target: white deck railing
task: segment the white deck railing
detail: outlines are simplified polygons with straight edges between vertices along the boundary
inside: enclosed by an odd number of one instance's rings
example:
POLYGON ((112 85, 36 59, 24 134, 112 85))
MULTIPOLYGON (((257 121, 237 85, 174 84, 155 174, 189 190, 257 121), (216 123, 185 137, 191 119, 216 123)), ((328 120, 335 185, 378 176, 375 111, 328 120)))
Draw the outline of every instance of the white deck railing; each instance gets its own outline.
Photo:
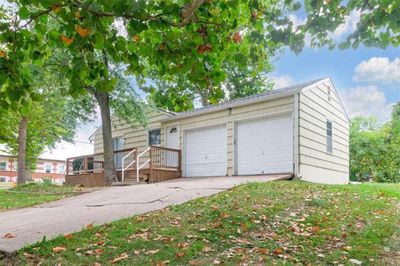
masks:
POLYGON ((151 161, 151 158, 150 158, 141 165, 140 164, 140 158, 145 155, 149 150, 150 152, 151 147, 148 147, 147 149, 137 156, 136 161, 137 165, 136 166, 136 172, 137 182, 139 182, 139 178, 140 170, 145 166, 151 161))
POLYGON ((134 149, 131 151, 122 158, 122 176, 121 181, 124 182, 125 178, 125 171, 130 167, 136 162, 135 157, 133 157, 133 158, 125 167, 125 162, 129 157, 130 156, 136 152, 136 149, 134 149))

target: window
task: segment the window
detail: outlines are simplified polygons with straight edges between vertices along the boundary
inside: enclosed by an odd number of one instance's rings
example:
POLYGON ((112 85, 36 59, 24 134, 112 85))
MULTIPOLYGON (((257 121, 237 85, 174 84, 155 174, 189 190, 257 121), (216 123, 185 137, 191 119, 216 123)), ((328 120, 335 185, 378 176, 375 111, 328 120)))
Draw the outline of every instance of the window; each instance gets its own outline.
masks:
POLYGON ((4 176, 0 176, 0 182, 8 182, 8 177, 4 176))
POLYGON ((7 162, 0 162, 0 170, 1 170, 5 171, 7 168, 7 162))
POLYGON ((45 173, 51 173, 51 164, 45 164, 45 173))
POLYGON ((59 165, 58 168, 58 172, 62 174, 62 172, 63 174, 65 169, 64 165, 59 165))
POLYGON ((157 145, 161 144, 161 130, 159 129, 154 129, 156 130, 151 130, 149 131, 149 135, 148 139, 149 145, 157 145))
POLYGON ((331 120, 326 122, 327 134, 327 145, 326 149, 327 153, 332 153, 333 149, 333 129, 331 120))
POLYGON ((18 161, 14 161, 13 164, 13 170, 16 171, 18 170, 18 161))

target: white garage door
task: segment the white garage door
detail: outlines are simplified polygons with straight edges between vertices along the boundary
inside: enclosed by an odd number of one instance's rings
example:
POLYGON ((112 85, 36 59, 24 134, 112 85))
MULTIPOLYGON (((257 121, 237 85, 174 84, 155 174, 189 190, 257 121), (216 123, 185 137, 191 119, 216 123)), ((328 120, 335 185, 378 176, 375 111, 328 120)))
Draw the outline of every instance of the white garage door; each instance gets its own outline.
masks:
POLYGON ((245 121, 237 123, 236 152, 237 174, 242 175, 260 174, 281 173, 288 173, 293 171, 293 126, 291 114, 278 116, 254 120, 245 121))
POLYGON ((227 141, 226 128, 224 124, 223 126, 210 127, 199 129, 186 131, 185 138, 185 176, 189 177, 204 176, 225 176, 227 173, 227 141))

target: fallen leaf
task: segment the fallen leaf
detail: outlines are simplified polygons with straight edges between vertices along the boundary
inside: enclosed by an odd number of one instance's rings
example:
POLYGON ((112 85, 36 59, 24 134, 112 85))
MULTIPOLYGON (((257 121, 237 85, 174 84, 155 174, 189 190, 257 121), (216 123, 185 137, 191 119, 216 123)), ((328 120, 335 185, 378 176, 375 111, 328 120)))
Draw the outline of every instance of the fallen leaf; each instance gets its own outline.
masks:
POLYGON ((353 264, 358 265, 362 265, 362 261, 360 261, 356 259, 349 259, 349 261, 353 264))
POLYGON ((161 250, 157 249, 155 250, 150 250, 147 252, 145 253, 148 254, 155 254, 159 252, 161 250))
POLYGON ((123 253, 119 256, 115 258, 110 260, 110 263, 114 263, 113 264, 126 259, 129 257, 127 253, 125 253, 127 252, 123 253))
POLYGON ((176 252, 176 257, 179 258, 181 258, 185 256, 185 253, 183 252, 178 252, 177 254, 176 252))
POLYGON ((218 265, 222 264, 222 261, 218 259, 214 259, 213 262, 214 265, 218 265))
POLYGON ((222 218, 226 219, 230 217, 231 216, 227 213, 225 212, 224 211, 221 215, 222 218))
POLYGON ((11 239, 11 238, 15 238, 17 236, 14 234, 8 233, 4 235, 4 238, 11 239))
POLYGON ((6 56, 6 52, 2 50, 0 50, 0 56, 1 58, 5 58, 6 56))
POLYGON ((168 260, 164 261, 159 261, 154 265, 159 266, 164 266, 168 264, 169 264, 170 261, 168 260))
POLYGON ((65 234, 64 237, 66 239, 72 239, 73 237, 73 235, 71 234, 65 234))
POLYGON ((88 230, 93 229, 94 226, 92 222, 91 224, 88 224, 86 225, 86 229, 90 229, 88 230))
POLYGON ((284 252, 283 248, 278 248, 274 250, 273 253, 277 255, 283 254, 284 252))
POLYGON ((203 246, 202 252, 207 253, 212 251, 211 247, 207 246, 205 246, 204 248, 203 246))
POLYGON ((62 35, 61 38, 62 41, 68 46, 72 44, 74 40, 73 38, 70 38, 64 35, 62 35))
POLYGON ((185 248, 189 246, 189 243, 185 242, 181 242, 177 244, 177 247, 180 248, 185 248))
POLYGON ((269 250, 265 248, 259 248, 258 251, 259 254, 265 255, 269 253, 269 250))
POLYGON ((35 258, 35 255, 34 254, 26 253, 27 252, 23 253, 23 256, 26 258, 31 259, 35 258))
POLYGON ((90 31, 89 30, 89 29, 81 27, 82 26, 78 25, 75 28, 76 32, 83 38, 84 38, 88 36, 90 31))
POLYGON ((344 245, 343 250, 348 251, 352 250, 352 247, 350 246, 345 246, 344 245))
POLYGON ((66 247, 62 246, 58 246, 53 248, 53 252, 58 253, 59 253, 66 250, 66 247))

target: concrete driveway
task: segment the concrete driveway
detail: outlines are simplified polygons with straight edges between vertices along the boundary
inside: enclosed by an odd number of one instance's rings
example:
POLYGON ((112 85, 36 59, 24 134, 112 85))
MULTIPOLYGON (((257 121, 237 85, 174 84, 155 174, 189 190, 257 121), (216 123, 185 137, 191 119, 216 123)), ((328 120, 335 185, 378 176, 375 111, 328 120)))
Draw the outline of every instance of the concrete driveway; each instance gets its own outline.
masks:
POLYGON ((227 177, 205 178, 185 178, 153 184, 145 184, 121 187, 113 187, 102 190, 28 208, 4 212, 0 212, 0 251, 7 253, 12 253, 27 245, 42 240, 45 235, 47 240, 63 234, 79 231, 88 224, 93 223, 97 225, 163 208, 169 205, 179 204, 197 198, 211 195, 225 190, 237 185, 252 181, 265 182, 288 177, 283 175, 272 175, 260 177, 227 177), (4 238, 7 233, 14 234, 16 238, 4 238))

